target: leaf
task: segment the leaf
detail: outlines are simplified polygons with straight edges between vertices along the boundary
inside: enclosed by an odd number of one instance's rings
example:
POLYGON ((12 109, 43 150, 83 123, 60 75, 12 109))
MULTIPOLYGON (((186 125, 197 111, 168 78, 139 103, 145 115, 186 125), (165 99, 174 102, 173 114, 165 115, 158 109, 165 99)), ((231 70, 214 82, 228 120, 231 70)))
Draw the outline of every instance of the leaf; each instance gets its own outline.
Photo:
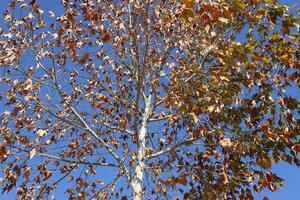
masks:
POLYGON ((78 61, 78 55, 74 54, 72 57, 72 61, 75 62, 73 61, 78 61))
POLYGON ((34 17, 32 13, 30 12, 29 11, 28 17, 29 19, 33 19, 34 17))
POLYGON ((260 163, 262 167, 264 167, 266 169, 270 169, 272 165, 272 163, 267 159, 262 159, 260 163))
POLYGON ((76 149, 78 147, 78 143, 76 139, 75 141, 74 141, 67 146, 72 149, 76 149))
POLYGON ((102 38, 104 42, 107 42, 111 40, 111 38, 110 34, 106 32, 106 33, 103 34, 102 38))
POLYGON ((22 177, 26 179, 29 177, 32 169, 31 167, 26 167, 25 169, 22 177))
POLYGON ((224 185, 225 183, 225 185, 229 183, 228 177, 224 170, 221 172, 221 175, 222 179, 224 185))
POLYGON ((162 57, 161 59, 161 63, 164 64, 166 64, 167 58, 166 57, 162 57))
POLYGON ((197 123, 199 121, 197 115, 193 112, 191 113, 190 114, 194 123, 197 123))
POLYGON ((48 179, 52 176, 52 171, 48 170, 47 170, 44 172, 43 173, 44 178, 43 179, 44 181, 48 179))
POLYGON ((134 166, 134 161, 135 160, 131 159, 129 161, 129 165, 132 169, 134 166))
POLYGON ((182 12, 182 15, 184 19, 186 19, 190 17, 192 17, 196 14, 194 14, 194 10, 191 8, 184 8, 182 12))
POLYGON ((226 77, 224 76, 221 76, 220 79, 225 82, 227 83, 231 81, 226 77))
POLYGON ((82 56, 82 57, 79 61, 78 60, 79 64, 83 64, 86 63, 86 62, 89 58, 89 52, 88 52, 86 53, 82 56))
POLYGON ((127 120, 124 118, 120 118, 119 123, 120 129, 124 130, 125 129, 127 124, 127 120))
POLYGON ((269 130, 269 123, 266 123, 262 125, 261 128, 263 132, 267 133, 269 130))
POLYGON ((147 156, 152 154, 153 150, 152 148, 145 148, 146 154, 147 156))
POLYGON ((210 113, 214 111, 215 107, 216 106, 212 105, 208 107, 208 110, 210 113))
POLYGON ((50 15, 50 17, 55 18, 55 13, 52 11, 48 11, 50 15))
POLYGON ((241 9, 245 9, 246 8, 246 4, 242 1, 244 0, 234 0, 233 3, 234 6, 241 9))
POLYGON ((222 147, 227 148, 232 146, 232 142, 231 142, 230 138, 225 138, 223 139, 218 143, 222 146, 222 147))
POLYGON ((221 16, 218 20, 223 23, 227 23, 225 24, 229 23, 229 19, 222 17, 221 16))
POLYGON ((300 151, 300 144, 296 145, 295 144, 292 148, 292 150, 293 150, 297 153, 299 153, 300 151))
POLYGON ((188 173, 184 173, 182 174, 176 179, 179 184, 186 186, 187 185, 187 181, 186 178, 188 177, 188 173))
POLYGON ((29 158, 32 159, 36 154, 36 149, 35 148, 33 149, 29 152, 29 158))
POLYGON ((10 153, 10 151, 4 146, 0 146, 0 161, 5 161, 6 160, 10 153))
POLYGON ((299 88, 300 86, 300 78, 299 76, 296 80, 296 84, 299 88))
POLYGON ((37 134, 37 135, 41 137, 47 134, 47 130, 40 129, 36 132, 37 134))
POLYGON ((192 8, 194 4, 195 0, 183 0, 183 4, 188 8, 192 8))

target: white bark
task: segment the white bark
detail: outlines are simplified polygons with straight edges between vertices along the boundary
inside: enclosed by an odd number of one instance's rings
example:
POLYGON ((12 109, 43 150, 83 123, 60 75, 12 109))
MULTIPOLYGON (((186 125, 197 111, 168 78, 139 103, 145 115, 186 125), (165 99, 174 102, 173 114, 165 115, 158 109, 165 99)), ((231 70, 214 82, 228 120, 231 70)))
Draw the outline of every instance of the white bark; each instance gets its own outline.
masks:
POLYGON ((142 188, 144 172, 145 162, 146 156, 145 145, 146 143, 145 138, 147 134, 148 126, 148 120, 150 116, 152 111, 151 104, 151 96, 149 96, 149 97, 145 99, 145 111, 143 115, 141 128, 140 129, 138 139, 138 148, 136 164, 134 177, 131 184, 132 188, 132 199, 135 200, 141 200, 143 197, 143 188, 142 188))

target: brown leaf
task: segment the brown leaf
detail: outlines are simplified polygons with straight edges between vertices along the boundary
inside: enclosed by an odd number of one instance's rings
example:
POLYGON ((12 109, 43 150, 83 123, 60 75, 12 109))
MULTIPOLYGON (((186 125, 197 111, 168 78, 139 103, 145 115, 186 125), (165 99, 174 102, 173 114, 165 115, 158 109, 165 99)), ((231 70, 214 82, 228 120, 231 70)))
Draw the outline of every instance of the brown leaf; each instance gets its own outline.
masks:
POLYGON ((261 126, 262 131, 266 133, 267 131, 268 133, 269 127, 269 123, 266 123, 261 126))
POLYGON ((188 173, 184 173, 182 174, 177 178, 177 182, 180 184, 184 185, 185 187, 187 185, 187 181, 186 178, 188 177, 188 173))
POLYGON ((78 140, 74 141, 67 146, 72 149, 76 149, 78 146, 78 142, 76 141, 78 140))
POLYGON ((223 184, 225 184, 225 185, 229 183, 228 177, 224 170, 221 172, 222 181, 223 179, 223 184))
POLYGON ((22 177, 26 179, 30 176, 30 173, 32 169, 31 167, 26 167, 22 177))
POLYGON ((10 151, 4 146, 0 146, 0 161, 5 161, 10 154, 10 151))
POLYGON ((132 159, 130 160, 129 161, 129 165, 132 169, 134 165, 134 160, 132 159))
POLYGON ((103 41, 106 42, 110 41, 111 39, 111 37, 109 33, 105 32, 102 37, 103 41))
POLYGON ((48 170, 47 170, 43 173, 44 177, 43 179, 44 181, 48 179, 52 176, 52 171, 48 170))
POLYGON ((72 57, 72 60, 73 62, 78 61, 78 55, 74 54, 72 57))
POLYGON ((78 62, 80 64, 85 64, 86 62, 89 58, 89 54, 87 51, 87 54, 86 52, 78 62))
POLYGON ((124 118, 120 118, 119 123, 120 129, 125 129, 127 124, 127 120, 124 118))

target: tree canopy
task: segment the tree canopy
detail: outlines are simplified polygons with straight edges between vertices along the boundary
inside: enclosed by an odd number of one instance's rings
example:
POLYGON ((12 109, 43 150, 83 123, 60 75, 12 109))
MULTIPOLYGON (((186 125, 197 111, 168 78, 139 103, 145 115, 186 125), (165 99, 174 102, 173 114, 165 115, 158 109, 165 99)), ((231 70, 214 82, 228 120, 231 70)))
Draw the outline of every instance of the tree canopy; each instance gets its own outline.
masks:
POLYGON ((280 4, 275 0, 217 0, 213 1, 197 0, 71 0, 51 1, 55 6, 36 0, 11 0, 3 14, 5 18, 0 30, 0 171, 2 191, 14 193, 20 199, 43 199, 54 195, 58 199, 64 195, 70 199, 190 199, 254 199, 252 195, 265 189, 276 191, 283 185, 283 180, 271 170, 274 163, 284 162, 299 166, 300 143, 299 139, 300 119, 299 99, 300 89, 299 10, 280 4))

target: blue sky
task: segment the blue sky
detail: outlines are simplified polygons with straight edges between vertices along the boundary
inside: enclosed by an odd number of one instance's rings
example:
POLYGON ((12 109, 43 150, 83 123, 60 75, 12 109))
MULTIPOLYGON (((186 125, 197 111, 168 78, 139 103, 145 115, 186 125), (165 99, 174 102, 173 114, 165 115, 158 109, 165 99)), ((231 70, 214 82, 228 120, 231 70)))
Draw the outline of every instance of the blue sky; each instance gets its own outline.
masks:
MULTIPOLYGON (((267 191, 263 191, 262 193, 258 194, 255 195, 255 199, 261 199, 266 195, 272 200, 280 200, 284 199, 291 200, 296 200, 300 199, 300 183, 299 185, 300 177, 300 170, 294 166, 291 166, 287 164, 283 163, 279 163, 273 167, 275 173, 281 177, 285 180, 285 184, 284 188, 280 189, 278 192, 274 193, 267 191)), ((296 8, 299 8, 300 1, 298 0, 280 0, 279 2, 284 4, 291 5, 295 5, 296 8)), ((59 2, 59 0, 41 0, 41 2, 52 2, 48 6, 49 11, 50 10, 59 10, 58 6, 56 6, 55 2, 59 2)), ((0 6, 0 13, 3 13, 4 9, 5 9, 8 2, 8 0, 0 0, 1 1, 0 6)), ((1 197, 0 198, 1 199, 8 199, 6 200, 14 199, 14 197, 10 195, 5 195, 1 197)), ((290 92, 300 93, 298 88, 293 88, 290 92)), ((0 19, 0 25, 3 22, 1 18, 0 19)), ((300 96, 299 94, 298 97, 300 96)))

